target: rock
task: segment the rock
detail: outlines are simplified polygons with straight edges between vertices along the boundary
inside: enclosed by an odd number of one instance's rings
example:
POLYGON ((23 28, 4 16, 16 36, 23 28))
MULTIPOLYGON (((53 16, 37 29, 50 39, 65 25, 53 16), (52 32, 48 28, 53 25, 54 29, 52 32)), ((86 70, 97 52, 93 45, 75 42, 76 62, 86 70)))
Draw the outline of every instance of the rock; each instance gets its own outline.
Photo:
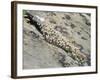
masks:
POLYGON ((37 11, 25 11, 32 15, 28 18, 27 14, 26 16, 25 14, 25 19, 23 16, 24 24, 24 29, 23 27, 24 33, 24 49, 23 53, 24 59, 23 68, 25 69, 42 68, 46 68, 63 67, 69 67, 84 66, 88 66, 92 63, 89 62, 91 61, 90 56, 86 56, 91 54, 90 53, 88 50, 90 50, 90 37, 87 35, 90 35, 90 25, 87 25, 85 21, 86 19, 89 23, 90 21, 90 17, 92 16, 86 14, 81 13, 81 16, 80 13, 69 13, 55 12, 37 11), (29 18, 31 18, 33 18, 32 16, 36 16, 33 20, 37 20, 36 21, 32 21, 32 19, 29 18), (76 53, 74 50, 74 47, 76 51, 76 47, 77 48, 79 52, 76 53), (68 42, 69 40, 69 42, 66 47, 65 45, 67 41, 68 42), (77 44, 79 44, 77 45, 74 44, 73 41, 77 44), (27 24, 27 19, 30 19, 28 21, 28 23, 27 24), (68 47, 68 50, 69 51, 66 51, 67 47, 68 47), (83 46, 82 47, 78 46, 79 45, 83 46), (36 19, 39 18, 40 18, 40 20, 36 19), (62 40, 61 41, 61 42, 58 41, 62 40), (69 48, 68 45, 70 46, 69 48), (45 29, 44 27, 45 25, 45 29), (56 38, 55 36, 56 34, 56 38), (64 37, 64 41, 63 39, 64 37), (69 50, 70 48, 70 52, 69 50))

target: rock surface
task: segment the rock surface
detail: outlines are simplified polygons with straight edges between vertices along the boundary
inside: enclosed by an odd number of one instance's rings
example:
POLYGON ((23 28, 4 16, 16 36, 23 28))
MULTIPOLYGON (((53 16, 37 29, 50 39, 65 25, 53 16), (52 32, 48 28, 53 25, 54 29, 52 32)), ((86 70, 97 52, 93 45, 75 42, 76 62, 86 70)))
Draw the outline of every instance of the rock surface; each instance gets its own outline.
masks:
MULTIPOLYGON (((90 50, 91 34, 91 24, 90 19, 91 21, 91 15, 88 13, 73 13, 65 12, 67 13, 61 12, 38 11, 24 10, 23 19, 23 54, 23 68, 26 69, 42 68, 46 68, 63 67, 68 67, 85 66, 89 66, 91 65, 90 61, 91 62, 90 56, 91 54, 90 50), (77 53, 74 53, 76 54, 70 56, 71 52, 67 52, 62 48, 57 45, 53 45, 53 42, 49 40, 51 39, 49 35, 48 41, 46 40, 43 34, 37 30, 36 25, 35 25, 31 23, 30 22, 29 18, 25 17, 27 18, 24 17, 26 12, 30 13, 31 15, 40 17, 40 19, 36 22, 44 26, 41 27, 43 27, 46 25, 46 27, 55 31, 59 34, 56 35, 61 35, 59 39, 60 39, 63 37, 64 37, 66 42, 70 40, 71 48, 74 48, 71 46, 76 46, 74 47, 79 48, 79 50, 83 56, 86 56, 86 59, 84 63, 83 64, 81 59, 81 61, 78 61, 76 57, 77 53)), ((55 44, 58 43, 55 39, 55 44)), ((48 31, 47 31, 47 32, 51 33, 48 31)))

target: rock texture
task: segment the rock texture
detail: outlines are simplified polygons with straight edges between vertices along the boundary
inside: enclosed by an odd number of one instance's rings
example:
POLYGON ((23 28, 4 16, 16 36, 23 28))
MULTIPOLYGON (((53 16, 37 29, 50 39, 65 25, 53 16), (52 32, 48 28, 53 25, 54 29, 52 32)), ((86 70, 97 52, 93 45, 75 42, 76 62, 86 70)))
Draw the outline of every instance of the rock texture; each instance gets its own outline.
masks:
POLYGON ((23 13, 23 40, 24 44, 23 53, 23 68, 25 69, 44 68, 64 67, 68 67, 85 66, 89 66, 91 65, 90 52, 91 54, 90 50, 91 28, 91 24, 90 19, 91 21, 91 15, 88 13, 78 13, 60 12, 38 11, 24 10, 23 13))

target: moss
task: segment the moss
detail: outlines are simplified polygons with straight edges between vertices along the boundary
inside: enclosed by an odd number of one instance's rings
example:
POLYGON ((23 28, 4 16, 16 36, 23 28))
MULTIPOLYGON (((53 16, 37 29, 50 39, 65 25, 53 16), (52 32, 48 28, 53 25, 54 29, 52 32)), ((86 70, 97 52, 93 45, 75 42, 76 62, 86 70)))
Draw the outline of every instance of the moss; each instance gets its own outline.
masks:
POLYGON ((65 15, 66 19, 70 20, 72 18, 68 15, 65 15))
POLYGON ((28 12, 26 10, 23 10, 23 15, 24 15, 28 12))
POLYGON ((71 27, 72 29, 76 27, 75 24, 71 23, 71 27))
POLYGON ((86 40, 88 40, 84 37, 81 37, 81 39, 86 40))

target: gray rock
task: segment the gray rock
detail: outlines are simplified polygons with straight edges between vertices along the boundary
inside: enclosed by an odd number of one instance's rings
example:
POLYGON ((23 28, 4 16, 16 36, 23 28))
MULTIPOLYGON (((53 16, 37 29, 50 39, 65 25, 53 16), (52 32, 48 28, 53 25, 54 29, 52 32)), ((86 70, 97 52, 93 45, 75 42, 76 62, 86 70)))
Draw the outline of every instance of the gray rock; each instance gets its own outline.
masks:
POLYGON ((54 12, 36 11, 25 11, 28 12, 32 15, 35 16, 43 17, 44 19, 44 21, 46 17, 47 19, 47 20, 42 22, 41 22, 38 20, 37 22, 43 25, 48 25, 45 27, 49 28, 51 28, 50 27, 56 31, 60 32, 59 33, 70 41, 70 43, 76 47, 81 47, 79 46, 74 44, 73 42, 82 46, 82 47, 80 51, 81 52, 83 53, 81 54, 87 56, 88 59, 84 60, 86 61, 82 63, 82 61, 77 61, 75 57, 77 55, 70 56, 71 52, 67 52, 61 48, 57 46, 52 44, 52 42, 50 42, 46 41, 44 36, 37 30, 36 26, 29 23, 27 23, 27 18, 25 18, 23 17, 24 22, 23 29, 24 38, 23 54, 23 68, 26 69, 42 68, 46 68, 63 67, 69 67, 84 66, 88 66, 92 63, 90 63, 91 60, 89 55, 91 54, 90 51, 90 41, 91 37, 89 37, 90 33, 90 28, 91 26, 86 24, 86 21, 83 20, 87 20, 90 24, 90 19, 91 15, 88 16, 87 14, 83 13, 68 13, 54 12), (51 21, 52 19, 53 21, 53 22, 51 21), (66 23, 68 24, 65 24, 66 23))

